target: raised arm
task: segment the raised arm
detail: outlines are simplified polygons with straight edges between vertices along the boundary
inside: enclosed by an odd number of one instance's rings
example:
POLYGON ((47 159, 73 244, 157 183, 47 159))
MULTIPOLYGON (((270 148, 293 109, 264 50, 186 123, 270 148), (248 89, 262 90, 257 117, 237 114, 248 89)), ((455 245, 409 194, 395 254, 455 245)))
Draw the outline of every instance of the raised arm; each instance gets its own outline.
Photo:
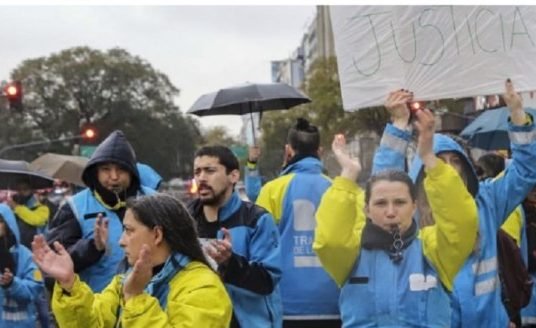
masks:
POLYGON ((534 124, 534 118, 525 112, 523 105, 521 96, 516 93, 512 82, 508 79, 505 84, 505 90, 504 98, 510 111, 509 128, 509 135, 511 143, 512 156, 512 160, 506 169, 503 176, 485 183, 480 183, 480 193, 484 201, 490 201, 486 206, 494 212, 489 216, 497 219, 493 222, 486 222, 486 224, 492 224, 492 230, 495 231, 502 225, 508 216, 523 200, 536 183, 536 139, 536 130, 534 124))
POLYGON ((476 204, 461 177, 452 166, 447 164, 437 157, 433 150, 433 140, 435 123, 433 115, 428 109, 417 111, 415 126, 419 133, 418 146, 418 153, 424 164, 426 175, 424 182, 424 187, 435 221, 434 225, 422 229, 420 237, 423 241, 424 254, 431 261, 438 272, 441 281, 448 290, 452 290, 452 286, 455 276, 460 269, 472 250, 476 240, 478 223, 478 213, 476 204))
POLYGON ((410 120, 410 111, 407 105, 413 98, 413 94, 405 90, 399 90, 390 93, 385 102, 385 107, 390 114, 391 119, 391 123, 386 125, 384 132, 381 139, 380 144, 374 155, 373 163, 372 174, 386 170, 396 170, 405 171, 405 166, 406 150, 411 139, 410 120))
POLYGON ((332 149, 342 169, 341 175, 335 178, 332 185, 327 189, 322 198, 316 213, 317 225, 315 229, 315 237, 313 248, 324 268, 340 287, 344 284, 358 256, 361 242, 361 233, 365 225, 364 204, 364 193, 357 185, 355 181, 361 171, 361 167, 358 159, 350 157, 345 149, 345 139, 341 134, 334 138, 332 149))

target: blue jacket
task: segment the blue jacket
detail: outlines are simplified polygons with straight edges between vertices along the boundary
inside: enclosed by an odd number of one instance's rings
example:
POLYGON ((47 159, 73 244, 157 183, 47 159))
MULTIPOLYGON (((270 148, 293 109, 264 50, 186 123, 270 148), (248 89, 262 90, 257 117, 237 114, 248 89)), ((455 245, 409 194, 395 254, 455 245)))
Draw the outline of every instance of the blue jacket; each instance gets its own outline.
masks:
POLYGON ((376 238, 373 223, 366 218, 365 207, 365 192, 355 182, 344 177, 336 177, 323 197, 316 214, 317 222, 313 247, 327 272, 341 288, 340 309, 344 327, 444 327, 450 324, 450 307, 446 292, 452 290, 455 276, 472 250, 477 234, 477 210, 475 202, 457 172, 450 166, 440 161, 433 168, 429 168, 423 184, 431 207, 436 215, 434 224, 418 230, 416 226, 411 228, 404 237, 407 248, 402 250, 402 258, 395 264, 383 247, 374 246, 376 238), (456 207, 449 206, 452 201, 458 203, 456 207))
POLYGON ((28 248, 20 244, 20 235, 14 214, 8 206, 4 204, 0 204, 0 213, 15 240, 14 244, 9 250, 14 260, 16 269, 14 275, 12 283, 6 288, 0 287, 0 304, 2 304, 2 309, 0 315, 0 327, 21 328, 31 328, 35 327, 36 313, 34 302, 42 292, 44 285, 41 273, 32 260, 32 255, 28 248))
MULTIPOLYGON (((279 288, 278 284, 281 276, 281 250, 277 228, 270 213, 249 202, 242 201, 235 191, 225 205, 219 209, 218 220, 219 227, 229 229, 231 235, 233 254, 226 269, 220 266, 219 270, 233 304, 234 315, 240 326, 244 328, 251 327, 282 327, 282 308, 279 288)), ((195 200, 189 204, 190 212, 199 225, 204 221, 203 207, 199 200, 195 200)), ((200 228, 200 238, 214 238, 214 236, 205 235, 200 228)), ((216 238, 223 238, 223 233, 219 229, 216 238)))
POLYGON ((141 163, 137 163, 136 165, 138 172, 140 180, 140 184, 155 190, 158 190, 163 179, 152 167, 146 164, 141 163))
MULTIPOLYGON (((94 196, 91 189, 87 188, 68 199, 68 203, 81 228, 82 238, 88 240, 93 238, 95 221, 99 213, 103 213, 103 216, 108 219, 108 225, 109 233, 108 238, 109 242, 105 254, 94 264, 86 268, 79 273, 80 279, 88 284, 94 292, 100 292, 107 286, 118 271, 118 266, 124 256, 124 251, 119 245, 119 240, 123 231, 122 220, 115 212, 103 206, 94 196)), ((141 185, 142 194, 149 195, 155 191, 141 185)))
POLYGON ((338 303, 339 291, 336 285, 323 268, 312 248, 316 223, 315 214, 321 199, 326 190, 331 186, 331 180, 322 174, 323 165, 319 159, 312 157, 306 157, 290 165, 284 169, 278 178, 269 182, 263 186, 257 199, 257 205, 262 206, 272 214, 278 225, 281 236, 281 246, 283 265, 283 274, 281 280, 281 292, 285 319, 315 320, 320 319, 339 319, 338 303))
MULTIPOLYGON (((536 132, 533 124, 522 126, 514 126, 510 124, 510 136, 513 160, 506 170, 504 176, 493 180, 486 180, 477 185, 472 182, 477 180, 472 165, 458 144, 448 137, 436 134, 434 138, 434 150, 436 154, 446 151, 455 151, 462 155, 469 169, 465 170, 469 191, 474 194, 478 209, 479 225, 479 235, 478 244, 455 279, 453 292, 451 296, 452 312, 452 327, 506 327, 509 321, 501 300, 497 268, 497 252, 496 233, 508 216, 522 201, 536 183, 536 132)), ((374 172, 390 168, 404 170, 405 152, 411 137, 407 131, 402 131, 389 124, 384 131, 381 143, 374 157, 374 172)), ((417 155, 411 167, 410 175, 417 179, 423 165, 417 155)))
POLYGON ((423 255, 423 248, 422 241, 415 238, 404 252, 405 259, 400 263, 394 263, 386 252, 382 250, 369 250, 361 247, 361 253, 348 280, 341 290, 341 310, 344 327, 400 327, 403 321, 405 327, 447 327, 450 321, 450 314, 449 297, 442 284, 435 269, 423 255), (395 277, 395 286, 385 283, 385 277, 395 277), (356 300, 366 300, 356 305, 356 300), (398 316, 394 316, 390 313, 398 313, 398 316), (384 312, 384 317, 377 314, 384 312), (393 300, 388 303, 384 300, 393 300))

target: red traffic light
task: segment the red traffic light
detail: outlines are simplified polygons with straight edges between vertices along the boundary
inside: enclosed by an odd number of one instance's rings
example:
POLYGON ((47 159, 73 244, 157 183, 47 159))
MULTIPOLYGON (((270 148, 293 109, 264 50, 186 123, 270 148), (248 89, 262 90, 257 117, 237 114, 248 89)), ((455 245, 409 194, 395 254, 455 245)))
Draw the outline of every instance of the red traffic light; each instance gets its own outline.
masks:
POLYGON ((20 81, 14 81, 5 85, 3 92, 9 103, 10 108, 13 109, 18 110, 22 110, 22 96, 23 94, 22 85, 20 81))
POLYGON ((95 129, 89 128, 84 131, 83 132, 83 137, 89 139, 93 139, 96 135, 95 129))
POLYGON ((81 136, 83 142, 87 144, 87 143, 91 143, 95 142, 98 133, 96 128, 92 125, 86 125, 81 128, 81 132, 80 136, 81 136))
POLYGON ((6 95, 9 97, 16 97, 19 92, 19 89, 14 85, 8 85, 6 88, 6 95))

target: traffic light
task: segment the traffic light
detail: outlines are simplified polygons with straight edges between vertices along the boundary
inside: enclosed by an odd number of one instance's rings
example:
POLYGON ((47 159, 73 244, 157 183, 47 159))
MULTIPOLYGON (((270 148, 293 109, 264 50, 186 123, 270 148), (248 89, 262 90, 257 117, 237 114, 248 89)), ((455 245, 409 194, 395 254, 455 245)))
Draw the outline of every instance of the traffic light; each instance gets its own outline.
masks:
POLYGON ((94 129, 92 128, 88 128, 84 131, 83 132, 83 137, 87 139, 94 139, 94 138, 96 135, 96 133, 94 129))
POLYGON ((97 138, 97 131, 95 127, 91 125, 87 125, 82 127, 81 131, 81 135, 83 142, 84 143, 89 144, 94 144, 97 138))
POLYGON ((22 101, 23 92, 22 87, 22 83, 19 81, 13 81, 6 84, 3 91, 6 98, 7 98, 10 110, 22 111, 23 108, 22 101))

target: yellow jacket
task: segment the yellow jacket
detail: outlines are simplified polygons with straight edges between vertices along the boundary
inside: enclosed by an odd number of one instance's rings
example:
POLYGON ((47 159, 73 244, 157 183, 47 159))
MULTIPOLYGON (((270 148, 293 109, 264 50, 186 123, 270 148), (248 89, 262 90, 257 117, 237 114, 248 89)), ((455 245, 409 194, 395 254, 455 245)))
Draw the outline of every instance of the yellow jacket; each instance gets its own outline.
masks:
MULTIPOLYGON (((455 276, 472 250, 476 240, 478 225, 476 203, 470 194, 457 173, 453 168, 439 159, 436 166, 430 170, 426 170, 427 175, 424 181, 424 186, 435 220, 435 224, 424 228, 419 231, 418 237, 422 242, 424 255, 432 264, 437 271, 440 279, 444 286, 450 291, 452 287, 455 276)), ((357 186, 354 182, 341 177, 337 177, 330 188, 325 193, 316 214, 317 224, 313 246, 323 266, 340 287, 345 283, 359 255, 361 244, 361 236, 366 220, 364 212, 364 191, 357 186)))
POLYGON ((93 294, 90 288, 77 277, 70 295, 64 293, 60 286, 56 283, 52 300, 52 308, 60 327, 76 327, 109 328, 117 327, 130 328, 191 327, 223 328, 229 326, 232 313, 232 307, 230 299, 218 275, 204 265, 198 262, 190 262, 187 266, 178 272, 169 283, 169 290, 166 309, 161 308, 158 299, 144 292, 124 302, 122 298, 122 275, 115 276, 111 283, 99 294, 93 294))

